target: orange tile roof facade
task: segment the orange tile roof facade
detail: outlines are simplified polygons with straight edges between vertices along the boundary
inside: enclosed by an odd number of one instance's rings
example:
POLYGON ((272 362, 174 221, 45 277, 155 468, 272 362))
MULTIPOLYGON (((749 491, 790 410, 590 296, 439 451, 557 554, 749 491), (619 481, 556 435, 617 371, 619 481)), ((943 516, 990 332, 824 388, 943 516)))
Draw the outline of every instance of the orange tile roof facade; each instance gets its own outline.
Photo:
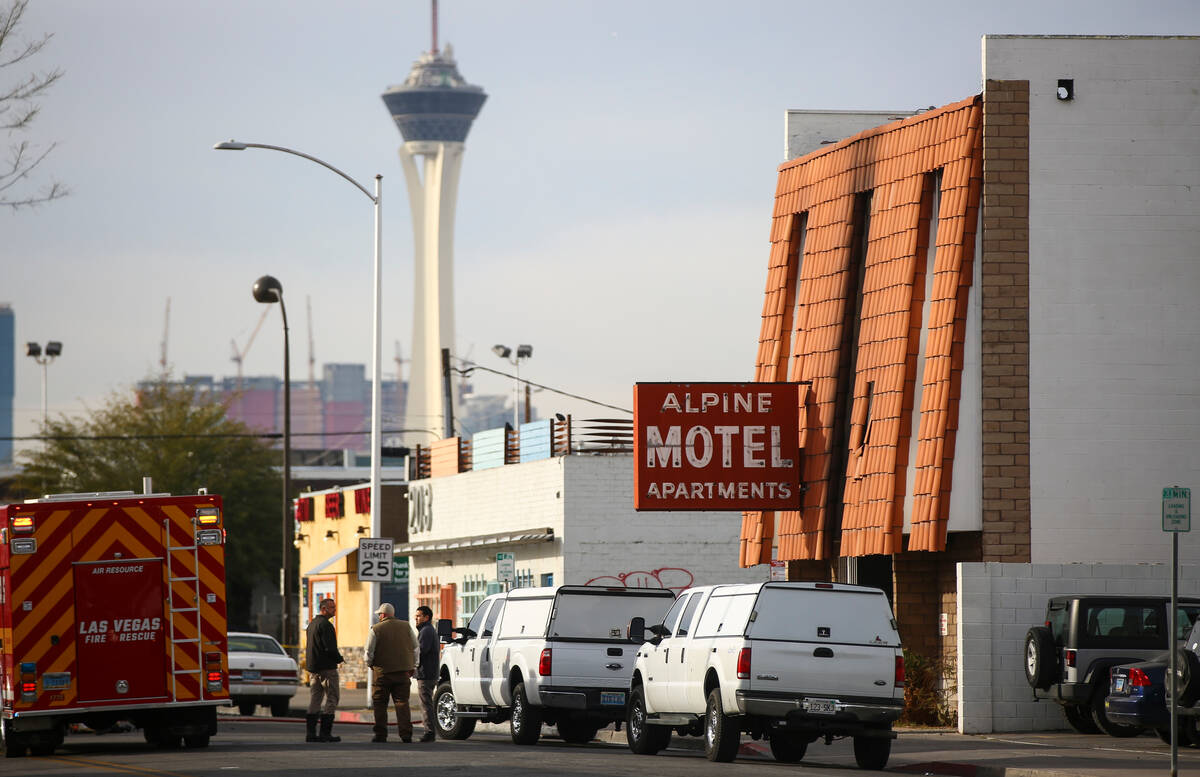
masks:
POLYGON ((922 382, 910 550, 944 550, 966 321, 982 176, 982 100, 978 96, 865 132, 780 166, 771 234, 771 244, 755 381, 811 381, 801 418, 805 452, 802 478, 808 487, 799 511, 745 513, 740 549, 742 566, 768 562, 776 532, 779 560, 825 559, 831 548, 830 499, 843 499, 839 555, 891 554, 902 550, 904 504, 916 381, 922 382), (840 452, 835 421, 840 380, 851 389, 849 449, 840 452), (936 175, 941 170, 931 298, 925 301, 928 246, 936 175), (856 248, 856 209, 870 203, 865 250, 856 248), (850 376, 838 374, 849 367, 844 339, 857 323, 856 363, 850 376), (918 371, 923 308, 928 315, 922 375, 918 371), (845 464, 845 478, 832 470, 845 464), (844 481, 843 493, 830 494, 844 481), (860 272, 861 297, 855 284, 860 272))

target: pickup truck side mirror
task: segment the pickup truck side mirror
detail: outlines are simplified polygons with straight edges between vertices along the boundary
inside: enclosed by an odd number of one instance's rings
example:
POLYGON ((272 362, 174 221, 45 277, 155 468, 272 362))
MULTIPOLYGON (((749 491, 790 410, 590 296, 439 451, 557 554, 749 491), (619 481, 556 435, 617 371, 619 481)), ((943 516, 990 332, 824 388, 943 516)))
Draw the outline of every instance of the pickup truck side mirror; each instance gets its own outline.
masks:
POLYGON ((453 632, 452 620, 448 619, 438 619, 436 630, 440 640, 443 641, 448 642, 452 640, 453 632))
POLYGON ((643 617, 639 616, 633 618, 629 623, 626 634, 628 639, 636 644, 642 644, 645 640, 645 621, 643 617))

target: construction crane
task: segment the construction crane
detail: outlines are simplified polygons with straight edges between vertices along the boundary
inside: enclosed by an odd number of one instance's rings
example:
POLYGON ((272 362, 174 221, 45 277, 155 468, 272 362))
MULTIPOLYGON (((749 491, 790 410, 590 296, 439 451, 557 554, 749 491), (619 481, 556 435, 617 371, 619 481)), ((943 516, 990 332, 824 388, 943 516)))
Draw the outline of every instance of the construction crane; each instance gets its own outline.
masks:
POLYGON ((315 387, 315 353, 313 327, 313 321, 311 301, 311 296, 306 296, 306 303, 308 319, 308 388, 311 389, 315 387))
POLYGON ((165 379, 168 369, 168 347, 169 321, 171 302, 171 297, 166 298, 163 333, 160 350, 160 359, 159 361, 161 374, 165 379))
POLYGON ((267 316, 271 310, 271 306, 264 306, 262 313, 255 327, 246 342, 245 346, 240 351, 235 340, 231 339, 232 353, 233 351, 232 360, 237 364, 237 382, 236 387, 239 394, 241 393, 243 386, 243 359, 250 349, 267 316))

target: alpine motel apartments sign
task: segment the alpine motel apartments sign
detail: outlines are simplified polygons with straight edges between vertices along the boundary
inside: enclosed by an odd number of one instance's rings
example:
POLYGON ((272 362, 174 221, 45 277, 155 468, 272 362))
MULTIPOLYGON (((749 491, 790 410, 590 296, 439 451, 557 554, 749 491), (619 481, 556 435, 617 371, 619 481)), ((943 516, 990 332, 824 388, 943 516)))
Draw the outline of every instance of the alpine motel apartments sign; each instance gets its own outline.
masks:
POLYGON ((796 383, 637 383, 634 390, 635 510, 729 510, 796 509, 800 506, 799 391, 796 383))

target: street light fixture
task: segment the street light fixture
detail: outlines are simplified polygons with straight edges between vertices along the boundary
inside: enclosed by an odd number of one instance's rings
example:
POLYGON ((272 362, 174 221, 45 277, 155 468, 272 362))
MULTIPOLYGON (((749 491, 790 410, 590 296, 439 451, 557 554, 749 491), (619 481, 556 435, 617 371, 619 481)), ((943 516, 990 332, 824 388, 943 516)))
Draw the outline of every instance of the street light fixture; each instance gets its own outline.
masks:
POLYGON ((47 368, 62 352, 62 343, 58 341, 48 341, 44 348, 37 342, 27 342, 27 356, 32 357, 42 368, 42 401, 43 431, 48 422, 47 379, 47 368))
MULTIPOLYGON (((531 357, 533 350, 531 345, 523 344, 517 346, 514 356, 513 349, 505 345, 497 344, 492 349, 497 356, 510 362, 516 369, 514 392, 514 428, 520 428, 520 403, 519 399, 520 389, 520 361, 531 357)), ((526 421, 529 421, 530 412, 528 400, 526 406, 526 421)))
MULTIPOLYGON (((273 150, 301 157, 322 166, 346 180, 371 200, 374 208, 373 313, 371 449, 370 509, 371 537, 380 537, 381 430, 381 265, 382 243, 382 175, 375 175, 374 195, 353 178, 323 160, 292 149, 273 145, 241 142, 231 140, 213 145, 215 150, 230 150, 241 151, 249 148, 273 150)), ((368 583, 368 623, 372 621, 377 607, 378 587, 368 583)))
POLYGON ((281 624, 280 635, 282 644, 289 644, 288 636, 289 572, 289 559, 288 540, 291 519, 290 510, 291 470, 290 461, 291 445, 290 398, 290 359, 289 330, 281 283, 274 276, 264 275, 255 281, 252 290, 254 300, 266 304, 279 302, 282 316, 284 337, 283 443, 283 480, 281 536, 282 540, 282 576, 280 588, 281 602, 281 624))

